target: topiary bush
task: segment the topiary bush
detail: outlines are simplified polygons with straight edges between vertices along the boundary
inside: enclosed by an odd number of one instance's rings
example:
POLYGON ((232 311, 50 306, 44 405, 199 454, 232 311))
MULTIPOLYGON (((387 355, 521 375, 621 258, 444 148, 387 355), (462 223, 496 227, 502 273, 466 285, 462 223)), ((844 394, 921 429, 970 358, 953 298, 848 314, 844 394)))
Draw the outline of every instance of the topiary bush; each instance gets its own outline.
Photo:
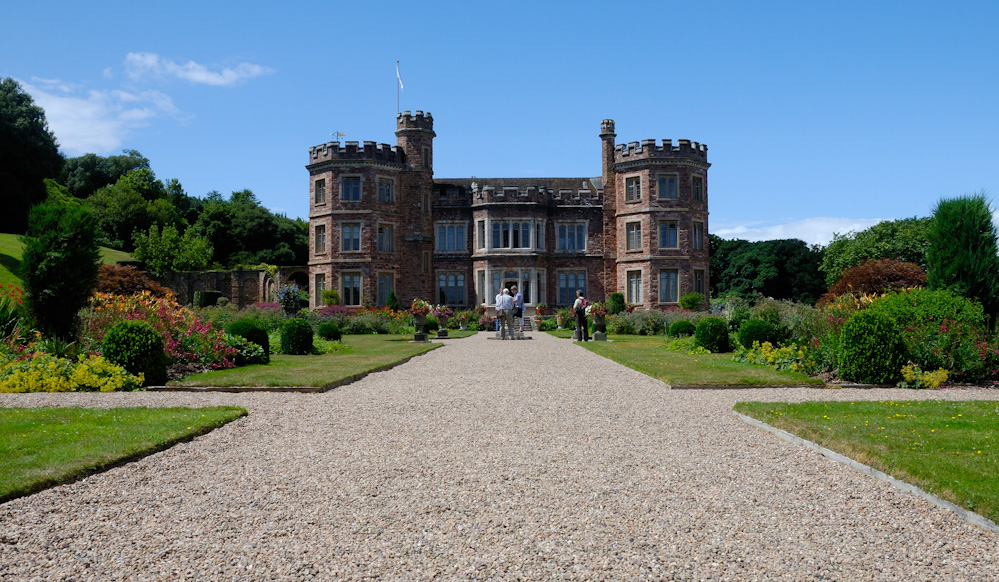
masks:
POLYGON ((893 318, 883 314, 866 310, 855 313, 844 325, 841 334, 839 358, 839 375, 846 380, 863 383, 894 384, 900 377, 902 367, 906 362, 905 346, 901 339, 899 326, 893 318))
POLYGON ((109 362, 121 366, 132 375, 144 374, 144 385, 164 385, 167 379, 166 360, 162 338, 150 324, 143 321, 130 320, 120 322, 111 327, 104 337, 102 349, 103 355, 109 362))
POLYGON ((338 325, 333 322, 324 322, 319 324, 317 334, 322 338, 329 341, 340 341, 342 337, 341 331, 338 325))
POLYGON ((720 353, 730 351, 729 331, 727 322, 719 317, 705 317, 696 326, 694 337, 694 342, 695 346, 704 348, 713 353, 720 353))
POLYGON ((313 330, 309 323, 304 319, 296 318, 285 322, 281 329, 280 341, 281 353, 293 355, 300 355, 312 353, 313 347, 313 330))
POLYGON ((614 315, 626 311, 626 302, 623 293, 617 292, 612 292, 608 301, 608 315, 614 315))
POLYGON ((700 293, 693 292, 685 294, 679 298, 679 306, 690 311, 697 311, 702 309, 705 300, 704 295, 700 293))
POLYGON ((268 334, 266 328, 258 322, 252 319, 243 319, 232 322, 226 329, 227 333, 244 338, 262 347, 266 358, 269 359, 270 351, 268 334))
POLYGON ((200 290, 194 292, 193 303, 194 306, 200 308, 208 307, 216 305, 218 301, 222 296, 221 291, 204 290, 200 290))
POLYGON ((669 328, 668 333, 669 337, 677 337, 694 335, 697 326, 692 322, 687 320, 679 320, 672 323, 669 328))
POLYGON ((750 319, 743 323, 738 332, 738 339, 741 345, 748 348, 752 347, 754 342, 758 342, 761 344, 768 342, 775 346, 779 344, 777 330, 774 325, 766 321, 758 319, 750 319))

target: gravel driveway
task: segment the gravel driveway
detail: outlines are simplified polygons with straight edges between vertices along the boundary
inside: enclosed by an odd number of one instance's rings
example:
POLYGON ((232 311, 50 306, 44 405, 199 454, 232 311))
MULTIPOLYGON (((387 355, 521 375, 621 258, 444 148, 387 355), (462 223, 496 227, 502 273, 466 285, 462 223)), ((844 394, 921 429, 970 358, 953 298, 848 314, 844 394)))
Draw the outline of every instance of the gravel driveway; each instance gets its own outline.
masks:
POLYGON ((999 537, 911 495, 736 420, 730 410, 736 400, 999 399, 997 391, 944 391, 781 389, 698 391, 674 390, 562 340, 536 333, 532 342, 486 341, 487 333, 456 341, 396 368, 324 394, 137 393, 0 395, 0 406, 241 405, 250 415, 193 441, 84 480, 0 505, 0 580, 214 580, 453 579, 904 580, 999 580, 999 537))

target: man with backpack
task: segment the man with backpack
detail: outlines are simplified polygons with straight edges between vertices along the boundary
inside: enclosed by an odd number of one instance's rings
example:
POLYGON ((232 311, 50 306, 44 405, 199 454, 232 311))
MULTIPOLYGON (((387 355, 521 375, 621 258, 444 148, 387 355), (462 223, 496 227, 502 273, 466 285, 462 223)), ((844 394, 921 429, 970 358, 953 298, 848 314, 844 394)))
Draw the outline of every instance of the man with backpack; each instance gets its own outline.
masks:
POLYGON ((578 331, 578 338, 583 341, 589 341, 589 337, 586 313, 586 309, 589 304, 588 300, 583 296, 583 292, 580 288, 576 293, 576 298, 572 307, 576 323, 576 327, 578 331))

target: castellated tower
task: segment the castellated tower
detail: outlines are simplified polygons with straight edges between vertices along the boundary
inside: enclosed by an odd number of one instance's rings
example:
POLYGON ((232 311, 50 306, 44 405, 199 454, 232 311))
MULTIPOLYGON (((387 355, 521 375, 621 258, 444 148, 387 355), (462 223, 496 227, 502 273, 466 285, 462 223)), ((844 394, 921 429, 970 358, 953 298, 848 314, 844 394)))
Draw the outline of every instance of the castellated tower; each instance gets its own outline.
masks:
POLYGON ((653 139, 614 145, 614 122, 606 119, 602 124, 603 164, 606 200, 605 204, 606 228, 616 236, 616 254, 605 258, 609 270, 613 269, 616 279, 607 289, 616 288, 625 294, 626 302, 662 308, 675 303, 686 293, 697 292, 707 297, 709 293, 708 216, 707 169, 707 145, 682 139, 675 145, 668 139, 658 143, 653 139))
POLYGON ((433 183, 432 157, 433 119, 429 113, 407 111, 397 116, 397 146, 369 142, 329 142, 309 149, 310 201, 310 308, 322 307, 324 290, 335 290, 342 304, 350 306, 384 305, 390 291, 395 291, 401 306, 406 307, 414 297, 428 297, 431 293, 432 222, 430 200, 433 183))

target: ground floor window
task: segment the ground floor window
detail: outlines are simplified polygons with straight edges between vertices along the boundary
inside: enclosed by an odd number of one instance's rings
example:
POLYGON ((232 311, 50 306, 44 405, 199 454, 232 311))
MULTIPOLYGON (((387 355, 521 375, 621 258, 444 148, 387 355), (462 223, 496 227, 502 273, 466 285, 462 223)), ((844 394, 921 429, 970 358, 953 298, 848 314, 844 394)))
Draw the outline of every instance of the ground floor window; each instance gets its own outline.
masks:
POLYGON ((343 288, 342 293, 343 304, 347 306, 361 306, 361 273, 342 273, 343 288))
POLYGON ((437 279, 437 287, 438 303, 448 305, 463 305, 466 303, 465 284, 465 275, 462 273, 439 273, 437 279))
POLYGON ((642 290, 641 271, 627 271, 627 291, 626 302, 636 304, 642 302, 641 292, 642 290))
POLYGON ((323 305, 323 292, 325 291, 326 281, 326 274, 316 274, 315 277, 314 290, 315 288, 315 305, 323 305))
POLYGON ((558 294, 559 304, 564 305, 573 303, 575 296, 576 290, 582 290, 585 297, 586 293, 586 276, 585 271, 572 272, 570 271, 563 271, 558 274, 559 286, 558 294))
POLYGON ((694 292, 699 293, 703 295, 705 294, 704 287, 704 270, 695 270, 693 279, 694 285, 694 292))
POLYGON ((659 303, 674 303, 678 302, 678 270, 674 269, 662 269, 659 274, 659 303))
POLYGON ((394 273, 379 273, 378 277, 377 298, 379 307, 387 305, 388 297, 394 286, 394 273))

